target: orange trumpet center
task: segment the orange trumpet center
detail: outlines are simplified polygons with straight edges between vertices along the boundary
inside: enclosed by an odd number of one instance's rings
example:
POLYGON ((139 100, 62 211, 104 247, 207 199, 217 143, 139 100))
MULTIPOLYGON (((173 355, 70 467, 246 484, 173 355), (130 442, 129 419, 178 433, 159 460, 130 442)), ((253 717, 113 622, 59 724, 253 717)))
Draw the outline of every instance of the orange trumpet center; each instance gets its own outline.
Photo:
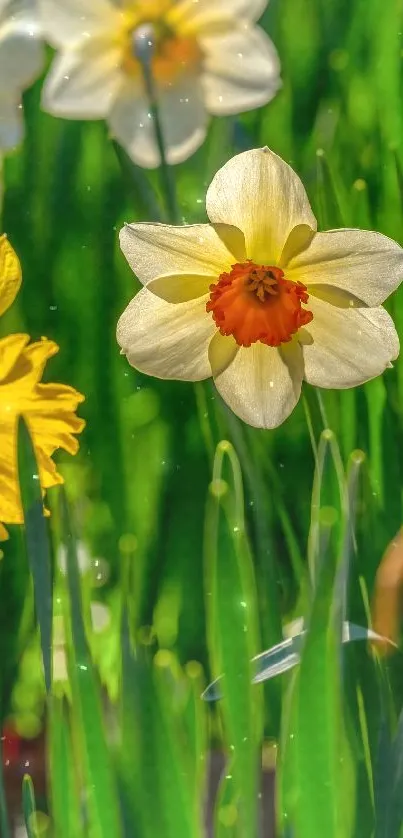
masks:
POLYGON ((212 313, 214 320, 222 335, 232 335, 240 346, 248 347, 258 341, 273 347, 289 341, 299 328, 309 323, 314 318, 311 311, 301 308, 309 299, 306 287, 301 282, 294 282, 286 279, 282 270, 278 267, 257 265, 250 260, 246 262, 233 265, 230 272, 221 274, 217 283, 210 286, 210 299, 205 309, 212 313))

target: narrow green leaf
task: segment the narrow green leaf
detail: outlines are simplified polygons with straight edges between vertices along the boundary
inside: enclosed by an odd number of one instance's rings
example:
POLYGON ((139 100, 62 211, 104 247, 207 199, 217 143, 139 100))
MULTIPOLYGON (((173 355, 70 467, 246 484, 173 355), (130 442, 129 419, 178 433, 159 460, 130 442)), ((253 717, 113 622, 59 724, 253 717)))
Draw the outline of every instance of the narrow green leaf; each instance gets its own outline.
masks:
POLYGON ((369 462, 370 474, 373 490, 377 493, 379 505, 382 507, 384 499, 384 483, 383 450, 382 440, 383 432, 383 420, 386 403, 386 393, 384 381, 380 376, 365 384, 365 392, 368 408, 369 436, 369 462))
POLYGON ((291 816, 291 823, 296 827, 298 838, 350 838, 354 797, 354 787, 350 753, 344 729, 341 687, 341 655, 347 578, 350 561, 352 523, 347 512, 347 496, 338 446, 332 433, 325 430, 320 441, 312 504, 312 530, 310 538, 311 566, 315 568, 312 606, 300 666, 292 682, 289 710, 284 724, 285 748, 289 750, 286 764, 282 766, 283 773, 293 784, 294 791, 285 788, 283 782, 282 805, 289 809, 283 815, 291 816), (344 797, 348 788, 349 798, 348 806, 344 797), (322 505, 332 499, 332 507, 322 505))
POLYGON ((93 838, 105 838, 112 835, 116 838, 122 836, 119 813, 117 789, 107 742, 106 728, 103 719, 100 686, 94 671, 88 647, 82 610, 83 606, 76 543, 72 528, 69 510, 63 488, 61 487, 62 538, 67 550, 67 579, 69 595, 69 613, 66 617, 66 625, 70 625, 71 641, 68 648, 70 665, 69 669, 75 713, 74 717, 78 742, 80 749, 85 786, 87 790, 88 812, 93 838))
POLYGON ((0 833, 3 838, 11 838, 11 833, 7 803, 5 794, 3 762, 3 753, 0 741, 0 833))
POLYGON ((31 777, 29 775, 25 775, 23 779, 22 792, 22 798, 24 818, 28 838, 39 838, 38 825, 37 821, 35 796, 34 789, 31 777))
POLYGON ((24 513, 24 519, 28 558, 32 574, 34 587, 35 606, 40 632, 46 689, 50 692, 51 678, 52 599, 53 594, 50 549, 46 524, 43 512, 43 503, 37 462, 30 434, 24 419, 20 417, 18 427, 18 462, 21 499, 24 513))
POLYGON ((148 220, 154 222, 161 222, 166 220, 165 212, 161 213, 161 205, 151 183, 150 179, 146 175, 143 169, 136 165, 130 158, 118 143, 114 141, 113 146, 127 186, 131 194, 134 209, 136 214, 140 214, 143 220, 148 220))
POLYGON ((205 533, 205 585, 209 655, 213 672, 218 675, 225 672, 221 710, 231 755, 231 782, 234 792, 234 801, 237 808, 237 828, 242 838, 256 836, 257 761, 262 727, 260 689, 252 686, 251 660, 258 648, 257 609, 253 565, 245 529, 242 479, 238 459, 231 444, 223 440, 217 448, 207 507, 205 533), (227 456, 229 461, 229 482, 224 481, 223 462, 227 456))
POLYGON ((323 149, 317 150, 317 188, 318 214, 320 225, 322 229, 330 229, 344 226, 344 219, 346 215, 346 209, 343 205, 340 193, 336 185, 336 176, 323 149))
POLYGON ((53 695, 49 700, 48 713, 48 748, 50 797, 51 811, 54 834, 59 838, 82 838, 83 834, 82 814, 80 799, 80 778, 74 769, 76 756, 74 752, 71 733, 71 720, 66 700, 53 695))
POLYGON ((193 797, 195 810, 200 818, 200 804, 206 797, 206 768, 208 743, 206 710, 200 698, 203 688, 203 671, 201 665, 195 661, 189 661, 185 666, 188 688, 188 694, 184 709, 184 720, 189 744, 190 766, 193 777, 193 797))
POLYGON ((184 686, 174 674, 175 663, 172 653, 161 649, 153 659, 154 680, 156 696, 158 726, 156 740, 156 771, 160 796, 159 803, 164 813, 165 827, 164 835, 168 838, 201 838, 202 832, 201 824, 202 816, 201 800, 194 797, 195 783, 195 766, 188 740, 187 731, 183 728, 182 703, 178 698, 184 686))
POLYGON ((121 732, 121 744, 118 757, 120 790, 125 820, 129 825, 129 838, 152 838, 156 835, 165 835, 164 813, 159 803, 159 793, 155 746, 157 713, 151 663, 151 648, 145 643, 138 643, 137 649, 133 649, 129 628, 127 611, 125 609, 122 616, 121 636, 122 658, 122 676, 119 709, 121 732))

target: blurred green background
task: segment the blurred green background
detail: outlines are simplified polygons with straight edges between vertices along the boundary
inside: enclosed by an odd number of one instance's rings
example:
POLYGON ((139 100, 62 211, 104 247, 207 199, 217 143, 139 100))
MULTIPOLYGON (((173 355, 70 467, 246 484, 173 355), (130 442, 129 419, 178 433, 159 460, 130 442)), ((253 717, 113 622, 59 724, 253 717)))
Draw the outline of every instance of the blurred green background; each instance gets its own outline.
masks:
MULTIPOLYGON (((245 494, 245 518, 257 594, 252 619, 260 622, 249 652, 259 652, 281 641, 281 624, 303 614, 308 605, 306 549, 311 513, 311 494, 315 462, 310 433, 317 439, 325 426, 337 436, 344 465, 355 448, 368 454, 357 509, 357 544, 350 591, 349 619, 365 624, 375 573, 384 549, 402 523, 403 402, 403 357, 384 377, 353 391, 316 393, 309 385, 293 415, 277 431, 265 432, 246 427, 224 407, 210 382, 197 385, 152 380, 131 369, 116 345, 115 330, 118 317, 136 291, 136 282, 118 247, 118 232, 124 221, 165 219, 158 175, 136 169, 114 146, 103 123, 57 121, 39 110, 41 81, 24 96, 27 133, 23 147, 5 160, 5 193, 2 226, 23 263, 23 286, 16 302, 0 323, 1 334, 25 329, 34 340, 44 335, 60 344, 60 354, 47 366, 46 379, 68 382, 86 395, 80 413, 87 421, 76 458, 60 457, 76 535, 104 575, 94 597, 118 611, 122 591, 129 596, 132 626, 155 639, 155 649, 171 650, 180 665, 194 659, 203 663, 205 683, 218 673, 212 658, 212 626, 206 608, 206 502, 215 446, 223 439, 231 440, 239 458, 245 494)), ((216 169, 237 151, 266 144, 290 163, 303 180, 322 229, 346 225, 379 230, 403 244, 402 63, 403 8, 399 0, 272 0, 261 22, 279 50, 284 88, 267 107, 240 117, 212 121, 207 143, 195 156, 174 170, 183 222, 205 221, 205 191, 216 169)), ((116 695, 119 669, 119 636, 116 626, 94 654, 111 694, 116 695)), ((274 681, 264 691, 264 724, 267 737, 278 739, 282 687, 274 681)), ((354 666, 371 692, 374 683, 365 646, 354 652, 354 666)), ((403 685, 401 660, 397 658, 389 666, 396 712, 400 710, 403 685)), ((16 528, 3 548, 5 562, 20 569, 20 535, 16 528)), ((399 289, 387 305, 403 338, 403 289, 399 289)), ((17 572, 2 571, 2 600, 9 593, 21 598, 17 572)), ((5 604, 0 615, 6 639, 12 606, 5 604)), ((218 562, 228 562, 228 533, 221 543, 218 562)), ((325 506, 333 506, 333 477, 326 491, 325 506)), ((220 740, 217 724, 212 731, 220 740)))

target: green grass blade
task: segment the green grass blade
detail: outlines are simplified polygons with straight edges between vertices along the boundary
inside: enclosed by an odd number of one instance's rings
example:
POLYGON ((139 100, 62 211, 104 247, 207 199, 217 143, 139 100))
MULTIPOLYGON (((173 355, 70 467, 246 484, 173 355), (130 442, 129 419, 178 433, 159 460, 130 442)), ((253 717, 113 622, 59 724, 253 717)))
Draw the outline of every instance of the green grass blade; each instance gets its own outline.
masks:
POLYGON ((23 779, 22 790, 22 799, 24 819, 28 838, 39 838, 39 834, 36 810, 36 805, 34 789, 31 777, 29 775, 25 775, 23 779))
POLYGON ((237 829, 241 838, 256 837, 257 764, 262 722, 259 688, 252 685, 252 668, 251 659, 257 651, 258 641, 256 593, 252 560, 245 530, 242 481, 238 459, 231 444, 224 441, 218 444, 207 506, 205 534, 205 584, 209 657, 213 672, 217 676, 224 673, 223 696, 221 708, 226 736, 231 755, 231 782, 237 814, 237 829), (223 461, 226 456, 229 460, 230 469, 228 484, 223 478, 223 461))
POLYGON ((46 689, 49 693, 51 682, 52 597, 52 578, 50 552, 50 548, 46 524, 43 512, 43 503, 37 462, 30 434, 24 419, 21 416, 18 427, 18 457, 20 492, 24 515, 25 531, 28 557, 33 579, 36 615, 38 620, 40 633, 46 689))
POLYGON ((2 747, 0 742, 0 833, 3 838, 11 838, 11 833, 7 803, 5 793, 4 780, 3 757, 2 747))
POLYGON ((342 680, 341 657, 346 576, 350 557, 350 525, 346 520, 346 496, 339 451, 333 435, 324 431, 319 448, 316 487, 312 503, 314 535, 315 551, 315 585, 311 612, 299 670, 294 679, 288 719, 285 723, 286 746, 289 750, 288 763, 283 769, 294 784, 294 799, 292 805, 292 823, 296 826, 298 838, 350 838, 354 800, 354 787, 350 753, 344 729, 341 689, 342 680), (333 497, 332 509, 337 514, 323 516, 322 502, 333 497), (338 504, 335 508, 335 491, 339 494, 338 504), (349 794, 348 804, 343 795, 349 794), (293 740, 290 753, 290 736, 293 740))
POLYGON ((318 217, 321 229, 330 229, 344 226, 343 220, 346 214, 346 209, 342 202, 340 194, 336 186, 335 179, 335 175, 327 157, 322 149, 317 150, 317 187, 318 217))
POLYGON ((64 699, 52 695, 49 703, 48 728, 48 756, 51 811, 54 832, 57 838, 82 838, 83 834, 82 814, 80 802, 79 779, 74 769, 75 761, 75 755, 72 742, 71 729, 68 707, 64 699))
POLYGON ((121 732, 121 745, 118 758, 119 784, 125 823, 135 825, 134 837, 149 838, 164 834, 163 812, 158 804, 158 793, 155 775, 156 768, 155 759, 154 733, 156 710, 150 663, 150 649, 140 644, 134 653, 131 640, 128 622, 128 613, 124 611, 122 617, 121 636, 122 658, 122 669, 119 713, 121 732))
POLYGON ((183 686, 175 675, 175 663, 172 653, 162 649, 154 658, 153 667, 158 725, 156 740, 155 768, 160 795, 159 803, 164 814, 166 838, 201 838, 202 833, 201 826, 202 819, 201 800, 194 797, 195 783, 195 763, 192 759, 192 749, 189 748, 188 733, 183 727, 182 707, 178 697, 183 686))
POLYGON ((80 576, 77 555, 76 543, 72 529, 65 492, 61 489, 62 538, 67 550, 67 580, 69 596, 69 614, 65 624, 70 625, 71 639, 69 654, 71 664, 69 673, 71 682, 75 723, 85 785, 87 789, 88 813, 90 821, 92 838, 105 838, 112 835, 116 838, 120 838, 121 832, 117 792, 102 712, 100 687, 93 668, 85 632, 80 576))
POLYGON ((188 688, 188 694, 184 709, 184 721, 189 744, 190 766, 192 773, 193 794, 194 806, 200 817, 200 802, 205 799, 206 787, 206 766, 208 746, 207 717, 206 710, 200 698, 203 688, 203 671, 201 665, 195 661, 189 661, 185 666, 188 688))

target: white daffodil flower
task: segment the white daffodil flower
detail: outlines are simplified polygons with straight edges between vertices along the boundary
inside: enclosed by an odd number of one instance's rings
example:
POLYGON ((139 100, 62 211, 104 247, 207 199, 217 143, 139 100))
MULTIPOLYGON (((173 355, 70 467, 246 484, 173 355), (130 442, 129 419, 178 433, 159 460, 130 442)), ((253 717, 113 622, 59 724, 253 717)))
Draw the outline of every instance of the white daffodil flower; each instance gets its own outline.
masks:
POLYGON ((43 94, 43 108, 56 116, 81 119, 107 119, 112 134, 139 166, 153 168, 160 162, 152 115, 138 55, 143 48, 144 33, 149 33, 154 46, 151 65, 168 162, 172 164, 185 160, 201 145, 205 137, 209 114, 226 115, 263 106, 274 96, 280 85, 278 57, 274 46, 263 30, 254 24, 267 6, 268 0, 119 0, 40 0, 44 28, 51 44, 59 51, 45 83, 43 94))
POLYGON ((0 151, 10 151, 22 141, 24 131, 21 99, 23 90, 30 86, 40 73, 43 65, 43 46, 40 39, 41 34, 38 19, 36 0, 0 0, 0 151))
POLYGON ((121 248, 138 279, 145 287, 135 296, 120 319, 117 332, 118 342, 131 364, 143 372, 160 378, 196 381, 212 377, 221 396, 239 417, 254 427, 273 428, 282 423, 294 408, 300 396, 302 380, 323 388, 350 388, 381 374, 399 354, 399 341, 392 319, 381 304, 403 279, 403 248, 380 233, 349 229, 316 232, 316 221, 302 183, 291 167, 267 148, 244 152, 231 159, 215 176, 207 192, 207 213, 212 223, 178 227, 148 223, 126 225, 120 234, 121 248))

